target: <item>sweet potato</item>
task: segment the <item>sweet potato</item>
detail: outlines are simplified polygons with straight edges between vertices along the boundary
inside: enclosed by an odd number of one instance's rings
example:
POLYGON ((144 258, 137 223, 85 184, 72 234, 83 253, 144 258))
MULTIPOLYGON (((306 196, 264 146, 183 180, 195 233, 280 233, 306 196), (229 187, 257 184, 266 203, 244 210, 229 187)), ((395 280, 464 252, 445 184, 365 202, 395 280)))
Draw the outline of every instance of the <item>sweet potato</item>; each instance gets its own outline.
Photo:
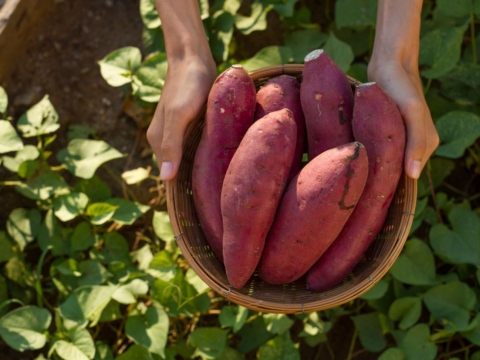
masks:
POLYGON ((289 175, 289 180, 293 178, 300 171, 304 149, 306 145, 306 139, 305 122, 300 102, 300 86, 294 77, 286 75, 281 75, 270 80, 258 91, 255 115, 255 120, 263 118, 266 114, 286 108, 292 111, 294 120, 295 120, 297 129, 297 134, 295 155, 289 175))
POLYGON ((308 137, 309 159, 312 159, 326 150, 354 141, 351 126, 351 122, 353 107, 353 92, 347 77, 343 72, 323 50, 314 50, 305 57, 305 64, 303 72, 303 79, 301 85, 301 104, 305 118, 308 137))
POLYGON ((322 291, 330 288, 341 282, 353 269, 383 226, 388 210, 402 172, 405 144, 405 128, 401 115, 396 105, 387 93, 374 83, 368 83, 358 87, 355 92, 355 102, 352 125, 355 139, 363 143, 367 151, 369 162, 369 171, 366 186, 356 208, 338 237, 327 251, 308 273, 307 279, 310 289, 317 291, 322 291))
POLYGON ((223 249, 222 245, 223 229, 221 211, 221 193, 225 175, 231 160, 244 135, 253 122, 256 97, 256 89, 247 72, 239 65, 234 65, 219 75, 213 85, 208 98, 205 122, 201 140, 195 155, 192 178, 192 182, 194 202, 201 226, 212 249, 218 258, 223 262, 223 249))
POLYGON ((258 268, 260 278, 267 283, 276 284, 285 284, 296 280, 306 273, 309 268, 315 263, 337 237, 354 208, 362 192, 368 174, 368 163, 366 151, 361 143, 351 143, 326 151, 309 162, 292 181, 289 185, 279 206, 275 220, 267 237, 264 250, 258 268))
POLYGON ((264 247, 265 239, 275 217, 275 213, 285 188, 295 152, 296 136, 296 127, 292 112, 286 108, 269 114, 253 124, 246 134, 232 160, 226 175, 222 192, 221 206, 224 232, 223 241, 224 260, 227 276, 231 285, 236 288, 241 288, 252 275, 257 265, 264 247))

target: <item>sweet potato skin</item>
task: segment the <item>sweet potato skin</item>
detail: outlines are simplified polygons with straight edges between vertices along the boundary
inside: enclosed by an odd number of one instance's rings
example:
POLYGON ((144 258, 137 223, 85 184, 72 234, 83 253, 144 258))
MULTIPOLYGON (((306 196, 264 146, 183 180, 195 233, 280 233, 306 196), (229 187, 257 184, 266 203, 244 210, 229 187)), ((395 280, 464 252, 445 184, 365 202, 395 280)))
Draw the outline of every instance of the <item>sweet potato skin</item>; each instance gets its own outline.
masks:
POLYGON ((193 197, 198 217, 206 238, 217 257, 223 262, 223 248, 222 244, 223 232, 223 222, 221 214, 221 193, 225 175, 231 160, 243 137, 252 123, 254 114, 256 97, 256 90, 253 82, 246 71, 239 65, 234 65, 219 75, 219 76, 213 85, 208 98, 205 122, 201 140, 195 155, 192 178, 193 197))
POLYGON ((255 116, 255 120, 263 118, 266 114, 286 108, 292 111, 296 125, 297 131, 296 147, 295 154, 289 176, 289 181, 300 171, 304 151, 306 144, 306 138, 305 121, 300 102, 300 86, 298 82, 294 77, 287 75, 281 75, 270 80, 258 91, 257 98, 255 116))
POLYGON ((252 126, 247 132, 231 162, 226 175, 222 192, 221 206, 224 230, 223 243, 224 260, 227 276, 231 285, 236 288, 243 287, 255 270, 261 255, 267 234, 275 217, 275 213, 285 188, 295 152, 296 136, 296 127, 292 112, 286 108, 269 114, 256 122, 252 126))
POLYGON ((301 87, 301 104, 305 119, 308 137, 308 152, 310 160, 327 150, 354 141, 351 125, 353 106, 353 92, 347 77, 344 73, 323 50, 316 50, 306 56, 301 87))
POLYGON ((275 220, 268 235, 263 253, 258 268, 260 278, 267 283, 276 284, 285 284, 296 280, 305 274, 308 270, 328 248, 338 235, 353 210, 362 192, 367 177, 368 163, 366 151, 361 143, 351 143, 327 151, 310 161, 290 183, 279 206, 275 220))
POLYGON ((365 188, 356 208, 339 236, 328 250, 310 270, 307 276, 307 281, 311 290, 324 291, 338 284, 350 273, 379 232, 382 227, 402 173, 405 144, 405 129, 403 120, 396 105, 387 93, 376 84, 369 83, 357 88, 355 92, 355 102, 353 118, 353 131, 356 140, 363 143, 367 151, 369 162, 369 173, 365 188))

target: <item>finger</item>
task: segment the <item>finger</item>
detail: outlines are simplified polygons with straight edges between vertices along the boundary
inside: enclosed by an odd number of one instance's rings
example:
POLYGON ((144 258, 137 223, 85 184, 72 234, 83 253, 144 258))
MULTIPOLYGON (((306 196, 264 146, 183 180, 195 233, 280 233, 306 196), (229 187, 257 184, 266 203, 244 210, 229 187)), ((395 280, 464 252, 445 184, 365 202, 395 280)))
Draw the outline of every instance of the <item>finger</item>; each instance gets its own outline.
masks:
POLYGON ((420 100, 412 100, 407 102, 404 106, 400 107, 400 110, 405 122, 407 135, 407 140, 405 154, 405 170, 408 176, 418 179, 425 163, 424 161, 426 149, 426 123, 425 118, 426 114, 424 102, 420 100))
POLYGON ((161 147, 161 157, 162 161, 160 175, 163 180, 170 180, 175 177, 181 161, 182 155, 183 136, 187 125, 190 119, 187 118, 178 111, 173 110, 169 111, 167 110, 166 118, 163 131, 163 137, 161 147))
POLYGON ((157 107, 146 135, 149 143, 156 158, 158 164, 161 166, 161 147, 163 138, 164 128, 164 108, 163 103, 161 100, 157 106, 157 107))

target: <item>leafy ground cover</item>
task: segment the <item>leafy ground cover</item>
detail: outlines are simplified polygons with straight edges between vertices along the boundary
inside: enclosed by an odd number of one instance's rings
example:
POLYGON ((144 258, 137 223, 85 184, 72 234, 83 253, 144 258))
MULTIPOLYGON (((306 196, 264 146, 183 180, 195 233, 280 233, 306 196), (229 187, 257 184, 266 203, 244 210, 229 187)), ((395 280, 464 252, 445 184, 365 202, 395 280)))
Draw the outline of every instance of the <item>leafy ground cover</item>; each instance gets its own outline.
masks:
MULTIPOLYGON (((480 120, 478 107, 480 78, 477 51, 480 40, 476 35, 480 14, 480 1, 426 1, 423 14, 420 62, 425 94, 442 142, 419 180, 418 203, 410 239, 388 275, 359 300, 331 310, 295 316, 260 314, 228 303, 211 291, 189 268, 175 244, 164 205, 164 192, 153 159, 124 171, 110 165, 133 154, 110 145, 108 132, 100 134, 92 127, 73 123, 65 129, 48 95, 26 111, 18 113, 15 106, 9 105, 8 89, 0 88, 0 147, 2 172, 0 195, 2 199, 18 194, 23 200, 4 209, 5 222, 0 229, 0 337, 13 358, 40 359, 188 359, 193 358, 242 359, 318 359, 338 357, 338 346, 347 350, 341 359, 480 359, 480 178, 480 120), (339 323, 344 328, 350 337, 334 335, 339 323), (138 196, 139 190, 148 188, 148 196, 138 196)), ((364 82, 375 26, 376 0, 299 1, 259 0, 242 3, 238 0, 200 1, 205 28, 220 72, 237 61, 249 69, 281 63, 298 62, 313 48, 323 47, 346 72, 364 82)), ((98 64, 106 84, 123 89, 126 114, 150 114, 161 93, 167 67, 161 26, 151 0, 141 0, 140 13, 143 24, 143 47, 127 46, 106 55, 98 64)))

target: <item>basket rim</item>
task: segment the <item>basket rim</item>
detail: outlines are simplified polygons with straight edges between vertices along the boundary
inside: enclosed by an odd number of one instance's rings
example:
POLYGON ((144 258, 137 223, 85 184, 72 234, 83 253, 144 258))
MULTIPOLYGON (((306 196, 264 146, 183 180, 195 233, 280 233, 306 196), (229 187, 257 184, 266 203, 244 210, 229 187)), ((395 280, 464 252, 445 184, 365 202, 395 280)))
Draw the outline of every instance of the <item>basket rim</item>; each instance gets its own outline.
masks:
MULTIPOLYGON (((318 300, 300 304, 296 303, 288 304, 257 299, 251 296, 240 293, 220 282, 203 268, 190 247, 185 240, 175 216, 177 212, 173 182, 177 179, 166 181, 167 207, 176 241, 189 265, 192 269, 209 287, 227 300, 255 311, 286 314, 293 313, 297 314, 306 312, 323 310, 344 304, 360 296, 372 288, 389 270, 401 252, 407 239, 412 225, 417 199, 417 180, 409 177, 403 171, 400 181, 405 181, 405 187, 410 186, 409 194, 405 191, 406 202, 410 204, 409 209, 401 215, 407 215, 407 220, 396 234, 397 239, 387 255, 378 264, 367 278, 356 284, 352 288, 327 298, 322 298, 322 292, 312 294, 318 294, 318 300)), ((304 64, 281 64, 262 68, 248 72, 253 81, 281 75, 302 75, 304 64)), ((194 125, 203 117, 206 109, 206 103, 199 114, 187 127, 184 137, 184 145, 194 129, 194 125)), ((357 86, 362 83, 352 77, 347 76, 352 86, 357 86)))

